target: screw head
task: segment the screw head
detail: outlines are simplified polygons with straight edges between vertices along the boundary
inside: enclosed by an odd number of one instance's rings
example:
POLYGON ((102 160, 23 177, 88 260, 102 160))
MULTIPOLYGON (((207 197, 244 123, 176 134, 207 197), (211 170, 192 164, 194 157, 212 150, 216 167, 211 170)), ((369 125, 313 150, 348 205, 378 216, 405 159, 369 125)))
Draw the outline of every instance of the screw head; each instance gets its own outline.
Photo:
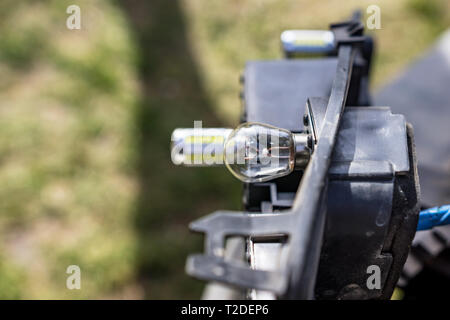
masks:
POLYGON ((309 118, 308 114, 304 114, 303 117, 303 122, 304 126, 308 126, 309 124, 309 118))
POLYGON ((313 140, 312 135, 308 135, 307 141, 307 145, 309 149, 313 149, 313 140))

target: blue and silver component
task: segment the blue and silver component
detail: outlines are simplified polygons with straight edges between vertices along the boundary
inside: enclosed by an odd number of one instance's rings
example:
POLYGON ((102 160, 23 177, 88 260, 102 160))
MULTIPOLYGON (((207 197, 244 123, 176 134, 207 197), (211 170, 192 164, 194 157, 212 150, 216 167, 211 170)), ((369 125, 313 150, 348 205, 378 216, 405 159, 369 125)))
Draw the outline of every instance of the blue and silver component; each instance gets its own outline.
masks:
POLYGON ((434 227, 450 224, 450 205, 446 205, 438 207, 434 207, 420 212, 418 224, 417 229, 418 231, 430 229, 434 227))
POLYGON ((287 30, 281 33, 281 40, 283 48, 286 54, 327 54, 331 52, 335 49, 335 38, 334 33, 330 31, 318 30, 287 30))

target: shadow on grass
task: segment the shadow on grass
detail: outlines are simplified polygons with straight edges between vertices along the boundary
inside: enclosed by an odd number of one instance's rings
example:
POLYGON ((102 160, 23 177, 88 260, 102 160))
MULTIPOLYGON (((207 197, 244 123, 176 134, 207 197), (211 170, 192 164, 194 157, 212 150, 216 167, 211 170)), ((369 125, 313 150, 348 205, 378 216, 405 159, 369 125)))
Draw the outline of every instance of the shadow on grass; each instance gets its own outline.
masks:
POLYGON ((129 20, 139 47, 139 69, 144 95, 140 103, 136 117, 136 138, 138 142, 138 172, 140 183, 140 192, 137 204, 135 219, 136 231, 139 237, 138 259, 137 264, 139 281, 145 289, 145 298, 154 299, 199 298, 203 283, 188 277, 183 271, 187 254, 202 251, 202 237, 189 234, 188 223, 194 219, 220 208, 239 209, 241 186, 227 173, 225 168, 209 168, 199 169, 179 168, 172 165, 170 159, 170 138, 172 130, 177 127, 193 127, 193 120, 203 120, 203 126, 221 126, 221 122, 215 117, 210 100, 206 95, 193 58, 187 38, 184 17, 178 2, 173 0, 128 0, 119 2, 129 20))

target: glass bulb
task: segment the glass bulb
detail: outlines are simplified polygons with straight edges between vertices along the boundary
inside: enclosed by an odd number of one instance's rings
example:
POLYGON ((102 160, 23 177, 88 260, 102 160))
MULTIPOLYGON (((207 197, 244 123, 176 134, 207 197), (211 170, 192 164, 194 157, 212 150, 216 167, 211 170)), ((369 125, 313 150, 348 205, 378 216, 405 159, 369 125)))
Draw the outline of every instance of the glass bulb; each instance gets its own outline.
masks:
POLYGON ((244 123, 231 132, 225 142, 224 151, 224 162, 233 175, 245 182, 262 182, 286 175, 293 171, 295 163, 295 149, 293 135, 290 131, 259 123, 244 123))

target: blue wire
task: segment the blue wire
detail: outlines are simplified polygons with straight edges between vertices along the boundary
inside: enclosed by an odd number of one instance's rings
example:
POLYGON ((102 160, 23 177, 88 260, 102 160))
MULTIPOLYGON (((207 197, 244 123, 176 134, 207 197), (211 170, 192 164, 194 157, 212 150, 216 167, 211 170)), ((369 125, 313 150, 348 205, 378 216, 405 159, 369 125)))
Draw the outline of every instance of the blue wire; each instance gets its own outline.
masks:
POLYGON ((417 231, 430 229, 437 226, 441 226, 445 225, 450 224, 450 205, 446 205, 438 207, 434 207, 420 212, 418 224, 417 231))

